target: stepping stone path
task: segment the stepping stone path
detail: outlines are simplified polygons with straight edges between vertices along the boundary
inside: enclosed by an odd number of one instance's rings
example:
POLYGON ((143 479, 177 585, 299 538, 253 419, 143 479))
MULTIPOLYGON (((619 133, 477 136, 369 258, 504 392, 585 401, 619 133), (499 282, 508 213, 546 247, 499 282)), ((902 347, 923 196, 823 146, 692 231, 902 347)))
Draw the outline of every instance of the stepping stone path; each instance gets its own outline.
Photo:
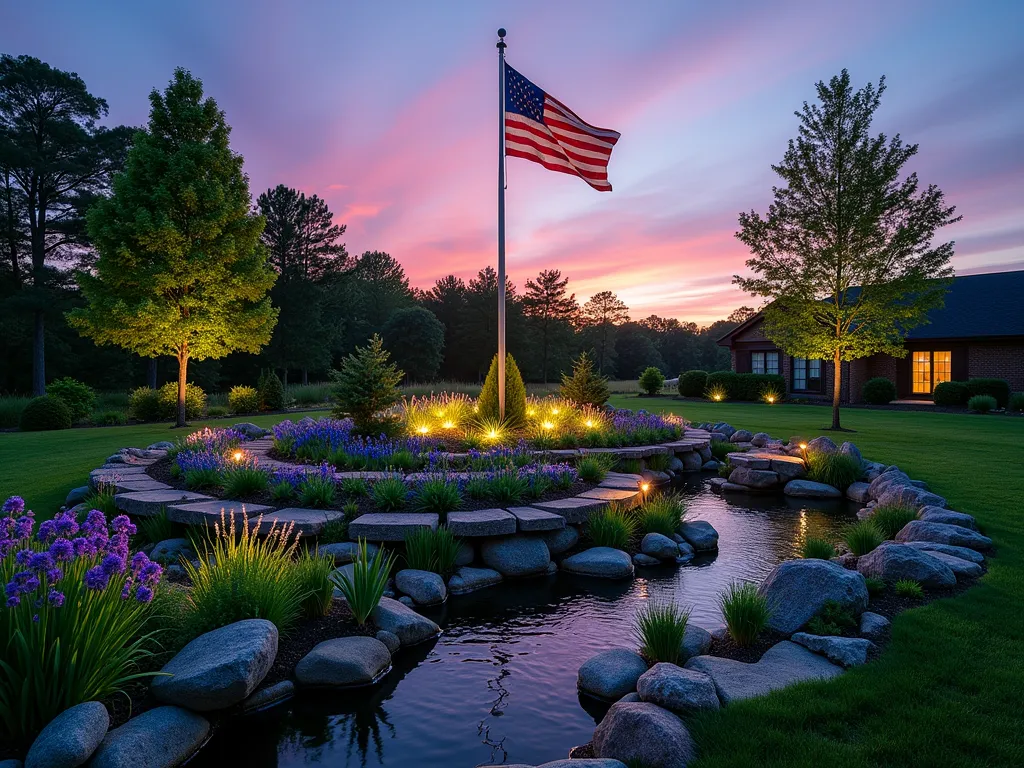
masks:
POLYGON ((210 731, 210 723, 200 715, 176 706, 161 706, 147 711, 129 720, 123 725, 108 732, 89 762, 89 768, 163 768, 179 765, 191 757, 208 738, 210 731))
POLYGON ((151 491, 120 493, 116 494, 114 500, 117 507, 126 513, 139 516, 150 516, 159 514, 162 509, 177 504, 184 504, 205 501, 214 502, 222 507, 226 502, 215 501, 212 497, 199 493, 183 490, 157 490, 151 491))
POLYGON ((566 522, 564 517, 555 513, 531 507, 512 507, 507 510, 515 517, 520 531, 525 532, 560 530, 565 528, 566 522))
POLYGON ((587 660, 578 670, 577 686, 579 690, 593 697, 607 701, 617 701, 623 696, 636 690, 638 680, 648 669, 647 662, 638 654, 628 649, 612 649, 598 654, 587 660))
POLYGON ((350 636, 326 640, 320 643, 298 662, 295 669, 296 680, 300 685, 308 686, 354 687, 372 684, 391 667, 391 655, 386 645, 374 637, 350 636))
POLYGON ((580 524, 585 523, 593 512, 602 510, 608 506, 608 502, 596 499, 572 497, 560 499, 535 502, 533 506, 540 509, 558 514, 565 518, 566 522, 570 524, 580 524))
POLYGON ((221 522, 222 518, 229 519, 232 513, 236 513, 236 526, 242 522, 240 516, 244 511, 253 525, 259 515, 275 512, 274 508, 266 505, 252 504, 234 500, 211 499, 207 496, 205 500, 195 500, 176 503, 170 503, 166 505, 167 516, 171 521, 187 525, 205 525, 212 526, 221 522))
POLYGON ((348 528, 349 537, 354 540, 363 539, 376 542, 403 542, 408 534, 420 528, 438 529, 439 516, 435 514, 417 513, 367 513, 351 521, 348 528))
POLYGON ((508 535, 516 533, 517 527, 516 517, 511 513, 501 509, 486 509, 473 511, 454 511, 449 513, 447 517, 447 527, 453 535, 463 537, 475 537, 508 535))

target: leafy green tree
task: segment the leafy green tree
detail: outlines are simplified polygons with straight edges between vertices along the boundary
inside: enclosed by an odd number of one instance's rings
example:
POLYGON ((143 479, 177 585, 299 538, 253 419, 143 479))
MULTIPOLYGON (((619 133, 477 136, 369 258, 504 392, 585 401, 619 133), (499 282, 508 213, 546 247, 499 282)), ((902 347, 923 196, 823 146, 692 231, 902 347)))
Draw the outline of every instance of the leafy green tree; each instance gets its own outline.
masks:
POLYGON ((641 388, 649 395, 655 395, 659 393, 664 386, 665 380, 664 374, 656 367, 651 366, 645 369, 641 374, 638 381, 641 388))
POLYGON ((581 322, 584 338, 595 351, 598 370, 603 374, 612 370, 614 366, 616 328, 629 321, 628 308, 612 291, 603 291, 596 294, 582 306, 581 322))
POLYGON ((443 356, 445 337, 445 328, 431 311, 422 307, 408 307, 396 311, 385 324, 382 334, 385 346, 412 381, 430 381, 436 376, 443 356))
POLYGON ((383 346, 383 340, 375 333, 367 346, 358 348, 342 362, 340 370, 331 370, 332 394, 336 402, 333 414, 338 417, 350 416, 353 420, 356 430, 363 434, 372 435, 389 430, 393 423, 384 413, 402 399, 397 386, 405 375, 390 360, 390 356, 383 346))
POLYGON ((379 334, 387 320, 396 310, 410 306, 414 303, 413 293, 401 264, 388 253, 376 251, 366 251, 356 259, 355 265, 346 277, 346 302, 350 308, 349 321, 346 326, 347 347, 351 349, 363 343, 374 334, 379 334))
POLYGON ((599 375, 594 368, 594 362, 585 350, 573 364, 573 373, 571 377, 563 373, 560 391, 561 396, 580 405, 592 405, 596 407, 602 407, 607 402, 610 393, 607 385, 607 379, 599 375))
POLYGON ((536 280, 527 280, 525 293, 522 300, 523 313, 532 336, 539 337, 541 379, 544 383, 548 383, 549 362, 555 349, 565 349, 572 337, 572 324, 579 316, 580 308, 573 294, 567 294, 568 278, 562 278, 559 269, 541 270, 536 280))
MULTIPOLYGON (((516 361, 511 354, 507 354, 505 369, 505 424, 512 428, 518 427, 525 423, 526 413, 526 389, 516 361)), ((478 412, 480 417, 497 421, 501 418, 498 396, 498 356, 494 355, 478 399, 478 412)))
POLYGON ((784 183, 774 188, 774 199, 765 217, 753 211, 740 214, 737 236, 754 254, 746 263, 755 276, 734 278, 734 282, 749 293, 773 300, 765 310, 764 334, 790 355, 831 360, 834 371, 832 429, 840 430, 841 362, 882 352, 899 357, 906 355, 903 341, 908 330, 927 321, 927 312, 942 305, 952 271, 953 242, 932 245, 936 230, 959 220, 936 185, 920 190, 916 173, 900 178, 905 164, 917 153, 917 145, 905 145, 900 136, 870 135, 871 124, 885 88, 884 78, 854 93, 846 69, 841 74, 816 85, 819 103, 802 105, 798 138, 791 140, 781 163, 772 167, 784 183))
POLYGON ((250 195, 242 157, 231 151, 225 116, 212 98, 203 98, 202 82, 180 67, 165 92, 152 91, 149 129, 136 135, 124 172, 115 178, 113 196, 99 201, 89 214, 89 230, 99 254, 94 270, 77 275, 88 305, 69 314, 73 325, 100 344, 115 344, 145 356, 173 354, 178 360, 178 426, 184 425, 187 370, 189 359, 220 358, 232 351, 256 352, 269 341, 277 315, 266 294, 276 280, 260 241, 263 219, 250 213, 250 195))

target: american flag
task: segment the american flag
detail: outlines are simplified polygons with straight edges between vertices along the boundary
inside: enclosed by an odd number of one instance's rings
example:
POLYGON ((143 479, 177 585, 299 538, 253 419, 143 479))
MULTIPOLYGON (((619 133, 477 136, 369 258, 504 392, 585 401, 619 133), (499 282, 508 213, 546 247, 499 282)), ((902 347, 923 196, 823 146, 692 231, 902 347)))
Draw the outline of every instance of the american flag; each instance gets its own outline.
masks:
POLYGON ((548 169, 579 176, 598 191, 612 191, 607 177, 607 167, 613 147, 621 135, 616 131, 597 128, 583 121, 572 111, 524 77, 509 65, 505 63, 505 150, 507 156, 521 157, 538 163, 548 169))

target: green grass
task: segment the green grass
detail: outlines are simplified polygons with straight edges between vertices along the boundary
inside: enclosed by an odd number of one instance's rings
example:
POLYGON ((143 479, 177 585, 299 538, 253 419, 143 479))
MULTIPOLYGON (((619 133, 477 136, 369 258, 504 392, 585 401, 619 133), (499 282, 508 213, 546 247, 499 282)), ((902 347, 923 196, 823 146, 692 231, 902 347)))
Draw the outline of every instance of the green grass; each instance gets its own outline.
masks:
POLYGON ((997 556, 988 559, 989 572, 968 592, 902 613, 893 622, 891 643, 879 659, 828 682, 805 683, 760 699, 735 703, 718 713, 701 715, 690 724, 701 755, 691 766, 714 768, 722 766, 978 766, 1013 765, 1024 763, 1024 737, 1019 714, 1024 704, 1024 664, 1020 663, 1024 631, 1024 613, 1018 609, 1024 590, 1024 520, 1018 500, 1024 495, 1024 473, 1008 469, 1008 462, 1021 455, 1024 420, 1012 417, 856 409, 843 410, 842 424, 856 432, 837 435, 822 430, 830 421, 830 410, 817 406, 682 402, 656 404, 632 397, 611 397, 611 406, 668 410, 696 422, 724 420, 739 428, 766 431, 776 436, 825 434, 855 443, 867 459, 896 464, 948 499, 950 508, 973 514, 998 546, 997 556), (993 460, 963 461, 965 434, 993 460))
POLYGON ((662 662, 674 664, 678 663, 691 609, 681 607, 673 603, 662 603, 655 601, 648 601, 638 610, 634 622, 633 630, 638 642, 641 655, 651 664, 662 662))

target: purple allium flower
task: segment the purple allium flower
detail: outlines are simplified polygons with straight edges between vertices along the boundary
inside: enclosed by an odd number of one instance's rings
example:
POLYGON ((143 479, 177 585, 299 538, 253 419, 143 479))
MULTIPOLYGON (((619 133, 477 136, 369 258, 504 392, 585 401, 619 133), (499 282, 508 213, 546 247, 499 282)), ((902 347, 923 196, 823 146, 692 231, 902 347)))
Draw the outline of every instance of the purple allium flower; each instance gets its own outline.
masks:
POLYGON ((18 518, 14 526, 13 534, 12 538, 17 539, 26 539, 30 538, 34 524, 34 519, 29 514, 18 518))
POLYGON ((110 577, 106 574, 101 566, 95 566, 86 572, 84 579, 85 586, 89 589, 99 591, 105 589, 109 583, 110 577))
POLYGON ((105 517, 100 510, 93 509, 88 514, 85 521, 81 526, 82 532, 88 535, 95 535, 101 533, 106 537, 107 531, 107 522, 105 517))
POLYGON ((39 552, 31 554, 28 567, 33 570, 39 572, 47 570, 53 567, 54 563, 53 558, 49 552, 39 552))
POLYGON ((121 600, 127 600, 131 592, 132 580, 129 578, 123 585, 121 593, 121 600))
POLYGON ((63 606, 65 601, 65 595, 58 591, 52 589, 47 597, 49 601, 54 607, 59 608, 63 606))
POLYGON ((77 537, 72 542, 74 547, 75 555, 79 557, 94 557, 97 553, 97 549, 94 543, 89 538, 83 537, 77 537))
POLYGON ((56 535, 56 531, 55 522, 52 520, 46 520, 40 526, 37 535, 37 539, 40 541, 47 541, 56 535))
POLYGON ((11 496, 6 500, 2 506, 2 513, 9 515, 19 515, 24 511, 25 505, 24 499, 19 496, 11 496))
POLYGON ((163 572, 163 568, 157 563, 150 561, 142 568, 139 574, 140 580, 144 583, 154 586, 158 583, 163 572))
POLYGON ((154 592, 150 587, 143 585, 138 587, 136 594, 136 600, 141 603, 148 603, 152 601, 154 592))
POLYGON ((136 527, 126 515, 119 515, 114 517, 110 525, 112 530, 117 534, 135 535, 137 531, 136 527))
POLYGON ((149 562, 149 558, 142 552, 137 552, 133 557, 131 561, 131 569, 134 574, 138 574, 141 569, 149 562))
POLYGON ((100 567, 104 573, 110 576, 117 574, 123 573, 126 567, 125 558, 116 553, 112 552, 103 557, 100 567))
POLYGON ((6 604, 8 608, 12 608, 16 607, 20 605, 21 599, 17 596, 11 596, 7 599, 6 604))
POLYGON ((54 529, 56 534, 60 536, 66 537, 75 535, 79 531, 79 526, 74 517, 66 512, 63 512, 54 517, 54 529))
POLYGON ((49 552, 54 559, 59 562, 68 561, 72 559, 75 553, 74 546, 70 540, 66 538, 58 538, 50 545, 49 552))

